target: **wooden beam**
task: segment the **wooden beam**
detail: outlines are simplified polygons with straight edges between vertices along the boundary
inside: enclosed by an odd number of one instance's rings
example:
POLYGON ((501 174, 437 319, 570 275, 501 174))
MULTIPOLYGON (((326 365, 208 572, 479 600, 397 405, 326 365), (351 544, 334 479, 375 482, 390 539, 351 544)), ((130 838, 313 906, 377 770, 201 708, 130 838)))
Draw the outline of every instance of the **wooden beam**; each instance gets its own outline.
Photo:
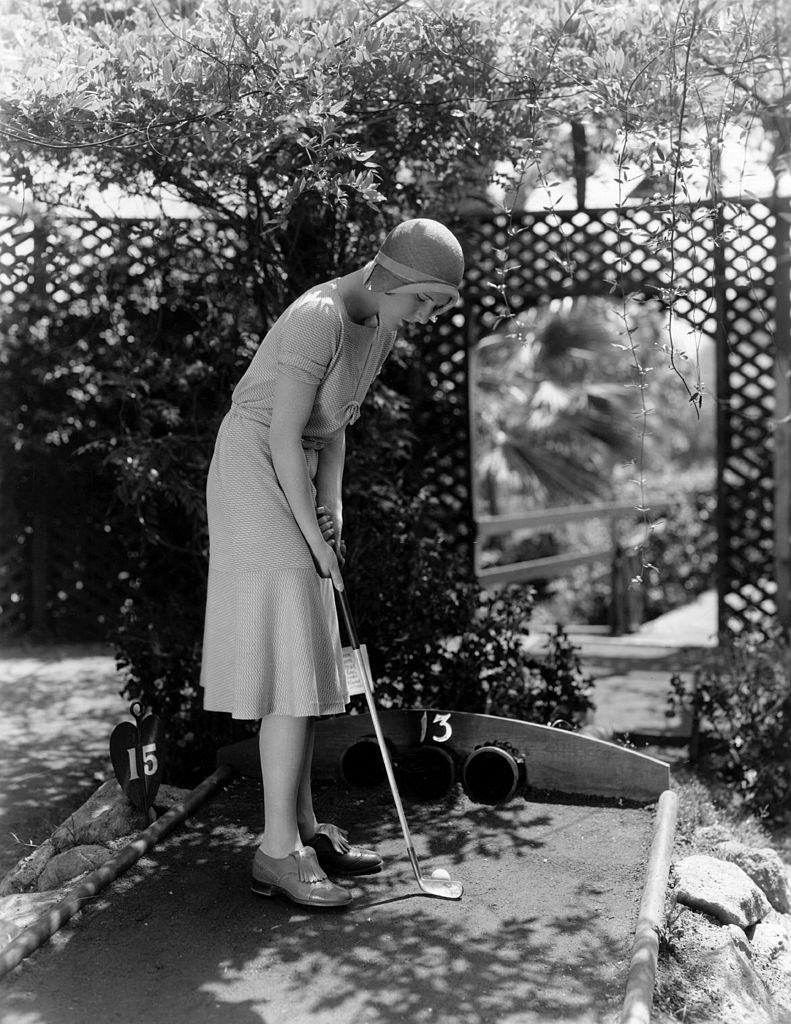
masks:
POLYGON ((483 584, 528 581, 534 579, 552 578, 563 574, 571 568, 603 561, 611 561, 615 552, 614 548, 608 547, 580 554, 568 554, 552 556, 478 570, 477 579, 483 584))
MULTIPOLYGON (((611 518, 636 513, 638 510, 633 501, 621 503, 599 503, 553 508, 499 516, 484 516, 477 519, 477 535, 479 539, 505 534, 519 529, 538 528, 548 525, 565 522, 582 521, 593 518, 611 518)), ((661 504, 665 502, 657 500, 656 504, 661 504)))

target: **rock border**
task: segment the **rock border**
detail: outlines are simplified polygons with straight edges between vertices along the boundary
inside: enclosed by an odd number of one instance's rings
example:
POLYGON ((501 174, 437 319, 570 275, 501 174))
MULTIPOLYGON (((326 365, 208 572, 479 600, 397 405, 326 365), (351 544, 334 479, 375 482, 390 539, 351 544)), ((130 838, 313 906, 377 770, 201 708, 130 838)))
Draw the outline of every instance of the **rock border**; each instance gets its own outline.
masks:
POLYGON ((685 1007, 690 1019, 715 1019, 721 1024, 791 1024, 791 897, 791 874, 775 849, 738 842, 726 827, 715 825, 698 829, 695 837, 697 850, 673 862, 667 912, 662 936, 668 953, 666 982, 672 988, 684 987, 688 976, 699 979, 700 999, 685 1007))
MULTIPOLYGON (((0 914, 14 915, 12 920, 5 918, 2 923, 7 929, 4 948, 0 949, 0 979, 54 934, 92 898, 130 867, 158 842, 171 832, 202 803, 230 780, 234 772, 228 765, 222 765, 191 792, 162 786, 157 801, 161 807, 166 799, 174 801, 165 813, 137 835, 114 836, 114 831, 127 821, 131 805, 116 783, 104 783, 83 806, 65 822, 65 832, 56 831, 45 844, 10 871, 0 883, 7 894, 0 901, 0 914), (80 873, 53 889, 37 889, 48 867, 58 860, 57 844, 65 834, 72 840, 69 851, 77 851, 69 865, 80 873), (121 813, 114 826, 106 817, 107 845, 79 843, 79 838, 101 818, 108 809, 121 813), (97 855, 84 852, 92 846, 101 848, 100 865, 86 872, 85 867, 97 855), (60 840, 53 839, 60 832, 60 840)), ((60 877, 60 866, 47 879, 60 877)))

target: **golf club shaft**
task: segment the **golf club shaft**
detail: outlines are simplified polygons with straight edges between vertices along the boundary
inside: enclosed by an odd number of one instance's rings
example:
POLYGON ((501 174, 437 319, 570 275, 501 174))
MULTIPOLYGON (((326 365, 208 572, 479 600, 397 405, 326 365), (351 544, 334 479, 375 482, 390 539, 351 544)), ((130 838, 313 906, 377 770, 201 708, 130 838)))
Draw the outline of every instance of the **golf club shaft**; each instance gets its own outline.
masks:
POLYGON ((420 882, 422 877, 410 833, 397 785, 391 761, 377 712, 373 691, 373 682, 369 675, 360 647, 359 641, 346 594, 344 590, 339 592, 340 603, 347 631, 354 653, 358 671, 362 681, 368 707, 373 723, 385 770, 406 844, 408 856, 416 879, 420 882))

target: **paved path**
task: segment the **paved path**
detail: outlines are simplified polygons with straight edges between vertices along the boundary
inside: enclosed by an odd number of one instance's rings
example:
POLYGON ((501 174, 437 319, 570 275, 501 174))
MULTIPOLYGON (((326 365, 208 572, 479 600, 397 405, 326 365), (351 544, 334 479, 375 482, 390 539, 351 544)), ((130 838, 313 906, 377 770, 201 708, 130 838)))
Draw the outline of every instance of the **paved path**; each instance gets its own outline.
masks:
POLYGON ((688 680, 692 669, 703 653, 717 645, 717 594, 710 590, 685 607, 668 613, 643 625, 634 636, 614 638, 575 635, 573 639, 580 646, 582 663, 595 677, 596 722, 615 733, 669 740, 681 740, 690 737, 691 718, 685 713, 667 717, 667 698, 670 691, 670 677, 676 671, 688 680))
POLYGON ((0 648, 0 872, 1 876, 34 846, 44 840, 112 771, 108 751, 109 735, 116 723, 128 717, 128 703, 118 695, 123 684, 112 657, 99 645, 21 646, 0 648))
POLYGON ((308 912, 284 900, 251 897, 247 882, 261 814, 259 789, 240 779, 208 804, 0 983, 1 1024, 137 1024, 142 1020, 178 1024, 330 1024, 353 1021, 362 1024, 615 1024, 620 1015, 653 821, 652 810, 516 800, 499 809, 471 804, 459 790, 431 806, 407 801, 406 810, 418 855, 426 873, 441 865, 466 886, 461 902, 428 899, 415 886, 388 791, 333 789, 316 794, 322 817, 351 824, 353 840, 372 842, 386 860, 383 873, 354 881, 354 903, 342 912, 308 912))
POLYGON ((670 692, 670 677, 677 671, 686 679, 702 654, 717 645, 717 596, 710 590, 688 605, 644 624, 635 634, 611 638, 605 632, 569 629, 569 637, 579 649, 584 672, 594 678, 594 723, 608 733, 652 738, 676 743, 689 737, 691 722, 686 713, 667 717, 667 699, 670 692))

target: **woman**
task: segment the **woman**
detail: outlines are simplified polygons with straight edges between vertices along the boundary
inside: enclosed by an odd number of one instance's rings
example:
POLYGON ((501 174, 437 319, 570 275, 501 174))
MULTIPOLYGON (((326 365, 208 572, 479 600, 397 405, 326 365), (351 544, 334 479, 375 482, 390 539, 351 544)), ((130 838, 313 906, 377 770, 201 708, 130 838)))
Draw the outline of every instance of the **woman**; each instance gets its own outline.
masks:
POLYGON ((380 870, 382 861, 375 853, 350 845, 340 827, 316 822, 310 784, 314 718, 341 713, 348 702, 333 589, 342 590, 342 482, 346 426, 356 421, 366 392, 391 350, 399 326, 429 321, 455 304, 464 269, 461 247, 451 232, 434 220, 419 218, 401 223, 389 234, 373 261, 352 273, 314 287, 291 304, 266 335, 232 396, 232 405, 219 430, 207 484, 210 560, 201 681, 205 708, 248 720, 261 718, 259 738, 266 827, 253 864, 253 891, 263 895, 281 893, 298 903, 314 907, 339 907, 352 901, 348 890, 329 881, 325 872, 356 875, 380 870))

